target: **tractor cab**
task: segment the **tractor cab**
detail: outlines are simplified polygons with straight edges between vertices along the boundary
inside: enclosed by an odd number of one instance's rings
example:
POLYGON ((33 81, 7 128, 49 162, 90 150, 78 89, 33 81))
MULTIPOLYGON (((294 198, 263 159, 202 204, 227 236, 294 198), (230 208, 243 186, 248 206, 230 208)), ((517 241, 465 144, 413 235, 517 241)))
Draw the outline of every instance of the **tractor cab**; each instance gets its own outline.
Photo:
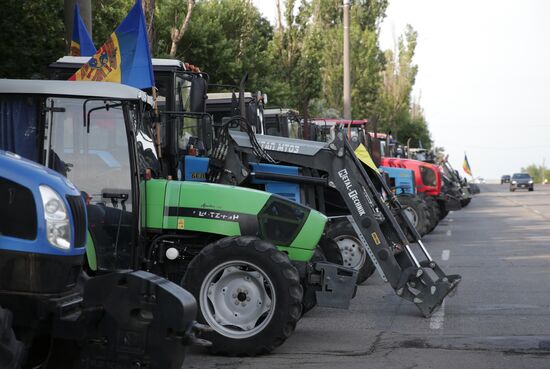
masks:
MULTIPOLYGON (((155 91, 145 90, 151 95, 156 95, 155 111, 156 117, 152 126, 155 139, 154 147, 159 155, 160 166, 154 170, 158 169, 158 173, 153 175, 174 176, 179 165, 178 157, 184 151, 190 150, 197 153, 204 153, 212 147, 212 119, 204 114, 208 79, 208 75, 199 71, 196 67, 175 59, 159 59, 153 58, 152 62, 155 80, 155 91)), ((64 56, 53 63, 49 65, 51 79, 60 80, 66 80, 88 61, 87 57, 64 56)))
POLYGON ((303 138, 303 127, 301 126, 299 113, 295 110, 283 108, 266 108, 264 111, 264 131, 266 135, 295 138, 299 139, 303 138))
POLYGON ((0 103, 2 111, 2 129, 12 134, 2 134, 0 138, 0 149, 13 152, 56 171, 64 176, 79 188, 87 204, 90 239, 95 248, 97 258, 89 258, 90 268, 110 270, 134 268, 137 250, 131 245, 136 245, 139 237, 140 200, 139 181, 146 168, 159 168, 150 128, 146 122, 152 101, 144 92, 124 85, 105 83, 15 80, 1 80, 0 85, 0 103))

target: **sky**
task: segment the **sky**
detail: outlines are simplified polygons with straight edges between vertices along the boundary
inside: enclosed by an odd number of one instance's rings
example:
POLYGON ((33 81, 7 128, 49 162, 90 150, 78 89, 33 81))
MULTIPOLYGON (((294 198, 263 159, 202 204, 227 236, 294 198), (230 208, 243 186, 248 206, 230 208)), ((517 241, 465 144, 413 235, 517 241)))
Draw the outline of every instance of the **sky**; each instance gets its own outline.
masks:
MULTIPOLYGON (((521 1, 503 0, 390 0, 386 18, 382 25, 380 43, 382 48, 393 48, 396 39, 409 23, 420 33, 414 61, 419 69, 413 93, 420 98, 435 145, 444 147, 453 166, 460 170, 466 152, 474 177, 496 179, 505 174, 511 174, 531 164, 550 166, 550 0, 525 0, 521 1)), ((275 0, 253 0, 263 14, 274 22, 275 0)))

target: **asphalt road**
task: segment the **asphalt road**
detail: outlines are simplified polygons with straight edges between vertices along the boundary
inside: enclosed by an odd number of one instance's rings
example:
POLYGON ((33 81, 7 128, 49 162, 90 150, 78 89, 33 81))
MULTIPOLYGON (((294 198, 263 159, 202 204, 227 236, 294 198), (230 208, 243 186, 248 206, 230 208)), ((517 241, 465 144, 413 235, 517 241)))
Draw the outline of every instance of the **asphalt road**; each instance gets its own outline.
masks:
POLYGON ((423 318, 412 304, 397 297, 391 288, 376 275, 360 287, 349 311, 317 308, 306 315, 299 323, 293 336, 270 355, 252 358, 233 358, 210 356, 200 349, 193 349, 186 362, 187 368, 381 368, 385 369, 402 368, 550 368, 550 185, 536 187, 534 192, 509 192, 507 185, 481 185, 482 193, 474 198, 467 208, 451 213, 424 241, 430 252, 448 274, 460 273, 463 279, 455 296, 447 298, 442 309, 429 319, 423 318))

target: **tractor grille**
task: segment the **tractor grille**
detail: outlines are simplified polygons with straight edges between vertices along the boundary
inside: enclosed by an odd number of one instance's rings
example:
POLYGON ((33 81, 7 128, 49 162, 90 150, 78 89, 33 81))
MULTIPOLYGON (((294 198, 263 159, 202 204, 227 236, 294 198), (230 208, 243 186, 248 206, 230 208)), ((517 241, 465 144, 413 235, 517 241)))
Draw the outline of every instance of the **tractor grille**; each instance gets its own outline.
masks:
POLYGON ((37 233, 37 214, 35 201, 32 193, 29 189, 0 176, 0 235, 30 240, 36 239, 37 233))
POLYGON ((74 233, 75 247, 83 247, 85 240, 87 228, 86 219, 86 214, 84 202, 83 198, 80 196, 71 196, 67 195, 67 200, 69 203, 74 223, 74 233))

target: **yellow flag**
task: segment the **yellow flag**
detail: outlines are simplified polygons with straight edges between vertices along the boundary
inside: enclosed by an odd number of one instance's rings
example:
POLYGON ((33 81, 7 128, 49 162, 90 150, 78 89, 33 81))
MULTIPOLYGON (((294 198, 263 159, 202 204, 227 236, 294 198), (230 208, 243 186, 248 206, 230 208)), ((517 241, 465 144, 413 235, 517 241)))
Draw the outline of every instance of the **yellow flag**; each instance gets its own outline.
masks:
POLYGON ((372 169, 377 172, 379 172, 379 171, 372 159, 368 151, 364 145, 362 144, 361 144, 356 148, 355 153, 358 159, 372 169))

